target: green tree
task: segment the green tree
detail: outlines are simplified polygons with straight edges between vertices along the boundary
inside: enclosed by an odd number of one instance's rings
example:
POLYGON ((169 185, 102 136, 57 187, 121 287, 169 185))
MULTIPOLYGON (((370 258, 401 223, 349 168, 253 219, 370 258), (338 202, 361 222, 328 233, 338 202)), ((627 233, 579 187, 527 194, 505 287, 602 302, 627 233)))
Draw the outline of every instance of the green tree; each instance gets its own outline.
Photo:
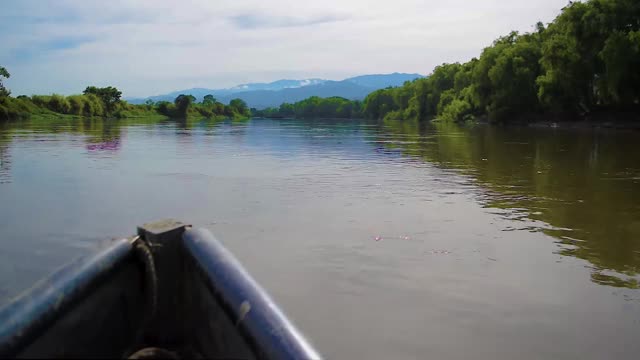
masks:
POLYGON ((512 34, 501 46, 493 65, 488 72, 491 90, 486 110, 490 120, 499 121, 504 121, 521 113, 531 113, 538 109, 537 87, 535 82, 540 73, 539 61, 541 56, 539 43, 533 35, 517 36, 517 32, 512 34))
POLYGON ((216 103, 217 101, 217 100, 213 95, 209 94, 207 95, 205 95, 202 102, 205 105, 212 105, 216 103))
POLYGON ((576 39, 564 33, 559 33, 553 26, 550 34, 548 34, 546 39, 542 46, 542 57, 540 61, 543 67, 544 71, 536 80, 539 87, 538 96, 541 103, 551 110, 558 111, 574 110, 579 102, 583 102, 584 98, 581 94, 586 86, 585 81, 582 77, 581 62, 580 56, 577 50, 577 44, 576 39))
POLYGON ((332 118, 349 119, 362 117, 363 104, 359 101, 352 101, 346 98, 338 97, 321 98, 317 96, 313 96, 292 104, 286 103, 281 104, 279 108, 268 108, 261 110, 252 109, 251 113, 255 116, 260 116, 278 118, 290 117, 305 118, 332 118))
POLYGON ((100 88, 93 86, 88 86, 83 93, 85 95, 93 94, 100 98, 104 105, 105 110, 107 114, 111 114, 116 108, 119 103, 121 98, 122 92, 116 88, 111 86, 102 88, 100 88))
POLYGON ((236 99, 232 99, 229 104, 230 112, 230 116, 234 116, 236 114, 242 116, 249 116, 250 114, 249 108, 244 100, 237 98, 236 99))
POLYGON ((100 98, 94 94, 83 95, 85 99, 84 105, 84 109, 83 113, 87 116, 103 116, 105 113, 104 104, 100 98))
POLYGON ((174 102, 176 110, 176 116, 181 117, 186 117, 188 113, 190 107, 196 100, 195 96, 189 95, 181 94, 175 98, 174 102))
POLYGON ((10 78, 10 73, 4 67, 0 66, 0 97, 5 97, 10 95, 10 91, 4 86, 2 78, 10 78))
POLYGON ((620 31, 614 31, 606 40, 604 46, 599 55, 604 65, 604 71, 598 86, 603 103, 616 103, 624 105, 634 104, 640 96, 640 31, 631 31, 627 33, 620 31))
POLYGON ((72 108, 70 103, 68 99, 62 95, 54 94, 49 97, 47 107, 51 110, 58 113, 67 114, 71 113, 72 108))
POLYGON ((618 106, 636 101, 638 96, 631 82, 637 79, 638 54, 635 52, 634 33, 640 30, 640 4, 635 0, 592 0, 584 2, 571 2, 545 31, 541 62, 544 72, 538 79, 540 101, 550 110, 575 111, 587 111, 599 105, 607 105, 618 106))
POLYGON ((284 103, 280 105, 279 110, 280 116, 285 117, 291 117, 295 116, 295 109, 293 105, 293 104, 288 103, 284 103))
MULTIPOLYGON (((67 99, 70 105, 70 113, 76 115, 84 115, 85 111, 85 100, 86 96, 84 95, 71 95, 73 96, 68 96, 67 99)), ((86 115, 90 115, 92 114, 88 114, 86 115)))
POLYGON ((175 112, 176 108, 176 106, 170 102, 166 101, 160 101, 156 103, 157 111, 161 114, 170 117, 176 116, 175 112))
POLYGON ((393 88, 387 88, 374 91, 367 96, 364 101, 364 112, 366 117, 373 119, 382 119, 389 113, 392 111, 397 110, 393 95, 393 88))

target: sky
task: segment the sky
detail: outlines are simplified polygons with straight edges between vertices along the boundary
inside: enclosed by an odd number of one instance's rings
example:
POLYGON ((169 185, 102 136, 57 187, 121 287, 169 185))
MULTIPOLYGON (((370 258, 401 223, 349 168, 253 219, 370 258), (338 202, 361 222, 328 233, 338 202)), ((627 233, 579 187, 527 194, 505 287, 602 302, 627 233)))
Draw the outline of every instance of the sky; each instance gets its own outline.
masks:
POLYGON ((536 22, 550 23, 568 0, 324 0, 320 1, 298 0, 193 0, 189 1, 163 0, 2 0, 0 15, 0 62, 12 75, 6 82, 13 95, 59 93, 64 95, 79 93, 88 85, 117 87, 128 97, 151 96, 194 87, 223 88, 250 82, 266 82, 284 79, 322 78, 336 80, 358 75, 398 72, 429 74, 435 66, 447 62, 466 61, 476 56, 495 39, 512 31, 531 32, 536 22))

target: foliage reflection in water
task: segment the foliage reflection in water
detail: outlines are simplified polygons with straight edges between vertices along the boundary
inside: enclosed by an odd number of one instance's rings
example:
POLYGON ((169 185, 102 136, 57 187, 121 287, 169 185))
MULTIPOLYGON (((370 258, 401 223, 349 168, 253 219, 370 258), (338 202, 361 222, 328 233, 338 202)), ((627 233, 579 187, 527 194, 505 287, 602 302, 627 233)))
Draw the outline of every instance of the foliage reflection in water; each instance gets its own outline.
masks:
POLYGON ((446 168, 455 168, 475 179, 485 190, 479 197, 487 207, 507 210, 504 216, 535 224, 523 227, 534 231, 541 231, 558 239, 561 254, 581 258, 593 264, 592 281, 601 284, 619 287, 638 288, 638 274, 640 270, 640 158, 634 155, 638 132, 616 130, 564 129, 460 125, 436 122, 426 126, 415 122, 385 121, 380 136, 386 147, 399 149, 406 155, 420 158, 446 168))

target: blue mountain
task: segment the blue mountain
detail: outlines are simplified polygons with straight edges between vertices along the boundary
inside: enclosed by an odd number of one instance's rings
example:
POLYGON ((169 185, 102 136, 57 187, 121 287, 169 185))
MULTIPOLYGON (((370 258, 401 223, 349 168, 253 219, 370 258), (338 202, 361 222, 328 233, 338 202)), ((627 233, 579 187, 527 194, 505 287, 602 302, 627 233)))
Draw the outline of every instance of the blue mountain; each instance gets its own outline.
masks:
POLYGON ((207 94, 211 94, 224 104, 235 98, 243 99, 250 107, 261 108, 278 106, 284 102, 292 103, 313 96, 327 97, 338 96, 353 100, 363 100, 371 91, 392 86, 401 86, 404 82, 413 80, 424 76, 417 74, 394 73, 392 74, 378 74, 358 76, 338 81, 334 81, 315 78, 311 79, 291 80, 284 79, 268 83, 253 83, 243 84, 229 88, 221 89, 194 88, 171 92, 167 94, 142 98, 133 98, 125 99, 132 103, 143 103, 147 100, 160 101, 173 101, 179 94, 191 94, 199 101, 207 94))
POLYGON ((391 74, 380 74, 366 75, 358 76, 346 79, 345 80, 356 84, 362 86, 370 88, 380 89, 385 88, 390 86, 394 87, 403 85, 407 81, 411 81, 417 78, 424 77, 419 74, 393 73, 391 74))

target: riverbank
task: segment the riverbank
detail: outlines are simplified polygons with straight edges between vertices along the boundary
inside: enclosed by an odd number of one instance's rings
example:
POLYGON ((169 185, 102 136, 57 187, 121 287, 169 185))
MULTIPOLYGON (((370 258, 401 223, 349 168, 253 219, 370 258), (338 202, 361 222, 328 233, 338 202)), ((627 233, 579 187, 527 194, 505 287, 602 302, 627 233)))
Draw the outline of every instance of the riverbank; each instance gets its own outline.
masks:
MULTIPOLYGON (((542 128, 559 128, 582 129, 590 128, 601 129, 611 128, 614 129, 633 129, 640 130, 640 112, 633 109, 627 110, 596 110, 586 114, 566 113, 520 114, 503 123, 497 123, 496 125, 504 124, 542 128)), ((490 123, 486 116, 476 120, 477 122, 490 123)))
MULTIPOLYGON (((640 59, 640 37, 638 8, 633 1, 612 1, 591 0, 570 2, 550 24, 536 23, 532 32, 525 33, 511 32, 497 39, 477 56, 464 63, 447 63, 437 66, 427 77, 407 82, 403 86, 377 90, 368 95, 364 102, 363 112, 368 118, 409 119, 424 121, 434 117, 450 121, 465 121, 482 116, 495 123, 510 123, 529 116, 523 114, 542 112, 574 112, 593 121, 605 123, 620 121, 616 115, 607 120, 608 115, 594 113, 598 111, 618 113, 621 109, 636 108, 635 112, 640 114, 640 74, 637 70, 640 59)), ((565 113, 560 118, 565 121, 565 113)))
POLYGON ((90 102, 80 96, 67 96, 53 95, 51 96, 35 96, 31 97, 21 96, 17 98, 9 97, 0 98, 0 123, 34 119, 43 119, 66 118, 70 119, 81 118, 122 119, 149 118, 167 119, 171 118, 184 119, 204 118, 216 120, 229 119, 239 120, 250 118, 250 113, 245 103, 234 106, 217 103, 213 104, 195 104, 189 103, 180 107, 168 102, 155 104, 136 105, 121 101, 116 102, 108 112, 103 103, 94 99, 90 102))
POLYGON ((579 121, 541 121, 527 124, 527 126, 537 128, 546 128, 544 127, 553 128, 580 129, 617 129, 636 130, 640 130, 640 122, 626 121, 604 121, 584 120, 579 121))

